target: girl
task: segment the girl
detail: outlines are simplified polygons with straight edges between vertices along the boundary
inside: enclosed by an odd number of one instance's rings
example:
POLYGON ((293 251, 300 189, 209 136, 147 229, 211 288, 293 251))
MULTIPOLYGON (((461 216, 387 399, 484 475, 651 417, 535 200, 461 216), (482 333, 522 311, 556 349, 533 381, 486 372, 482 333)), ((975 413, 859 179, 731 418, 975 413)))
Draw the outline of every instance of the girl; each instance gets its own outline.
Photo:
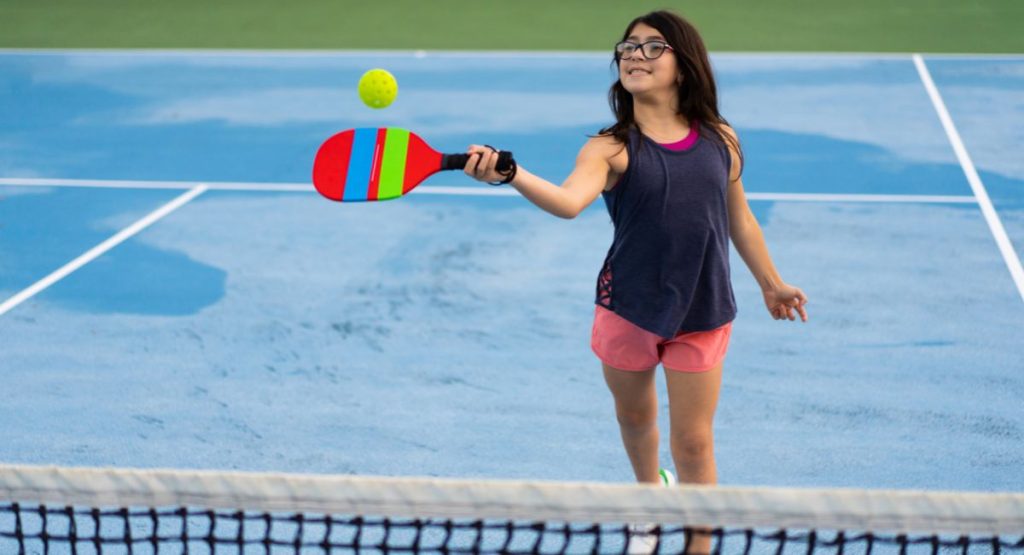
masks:
POLYGON ((805 293, 782 280, 772 262, 759 225, 748 207, 741 178, 743 158, 736 134, 719 112, 716 88, 707 51, 695 27, 673 12, 655 11, 631 21, 613 53, 619 76, 608 94, 616 122, 587 141, 578 154, 574 170, 560 187, 519 168, 503 174, 496 171, 497 154, 491 148, 471 145, 465 172, 479 181, 509 183, 536 206, 559 217, 573 218, 602 194, 614 225, 614 238, 599 276, 591 348, 602 362, 605 379, 614 399, 623 443, 638 482, 659 483, 657 405, 654 370, 659 363, 664 365, 670 405, 670 446, 679 481, 714 485, 717 479, 713 447, 713 420, 719 393, 722 370, 736 308, 730 281, 729 238, 761 287, 768 312, 776 320, 807 320, 805 293))

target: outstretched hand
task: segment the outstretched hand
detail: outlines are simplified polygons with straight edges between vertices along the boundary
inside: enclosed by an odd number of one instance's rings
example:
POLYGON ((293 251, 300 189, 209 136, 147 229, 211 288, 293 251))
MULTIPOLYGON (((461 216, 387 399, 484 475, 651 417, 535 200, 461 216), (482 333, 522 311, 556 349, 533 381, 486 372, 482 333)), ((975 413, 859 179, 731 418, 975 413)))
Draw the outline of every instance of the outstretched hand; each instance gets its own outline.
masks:
POLYGON ((498 152, 492 148, 486 146, 476 145, 471 145, 467 151, 470 156, 463 171, 469 176, 479 181, 491 183, 503 180, 506 176, 499 173, 496 169, 498 158, 498 152))
POLYGON ((798 313, 803 322, 809 320, 805 307, 808 301, 806 295, 798 288, 784 283, 773 289, 763 291, 766 306, 773 319, 794 321, 798 313))

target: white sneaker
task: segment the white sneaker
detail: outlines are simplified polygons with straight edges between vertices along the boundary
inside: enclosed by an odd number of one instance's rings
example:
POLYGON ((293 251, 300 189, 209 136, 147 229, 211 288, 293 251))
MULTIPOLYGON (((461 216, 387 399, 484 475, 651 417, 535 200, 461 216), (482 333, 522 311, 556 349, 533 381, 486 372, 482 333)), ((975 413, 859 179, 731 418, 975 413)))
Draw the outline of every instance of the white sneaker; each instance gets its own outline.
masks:
POLYGON ((656 525, 646 524, 635 524, 629 526, 627 532, 628 540, 627 542, 626 553, 630 555, 649 555, 656 552, 658 544, 658 538, 654 531, 656 525))
MULTIPOLYGON (((658 535, 654 532, 657 526, 653 524, 635 524, 629 526, 627 532, 628 539, 626 552, 630 555, 649 555, 656 552, 658 545, 658 535)), ((659 468, 659 475, 662 485, 666 487, 675 485, 678 482, 672 472, 663 468, 659 468)))

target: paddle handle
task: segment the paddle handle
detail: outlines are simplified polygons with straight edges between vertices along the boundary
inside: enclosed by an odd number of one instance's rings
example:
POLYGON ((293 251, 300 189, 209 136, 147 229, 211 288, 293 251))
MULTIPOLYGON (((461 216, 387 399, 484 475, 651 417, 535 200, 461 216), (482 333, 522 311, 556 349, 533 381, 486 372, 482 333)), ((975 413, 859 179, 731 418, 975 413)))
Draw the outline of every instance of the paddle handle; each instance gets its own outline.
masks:
MULTIPOLYGON (((441 170, 459 170, 464 169, 469 159, 469 154, 442 154, 441 170)), ((498 158, 495 169, 499 172, 508 172, 513 166, 513 156, 511 152, 507 151, 498 151, 498 158)))

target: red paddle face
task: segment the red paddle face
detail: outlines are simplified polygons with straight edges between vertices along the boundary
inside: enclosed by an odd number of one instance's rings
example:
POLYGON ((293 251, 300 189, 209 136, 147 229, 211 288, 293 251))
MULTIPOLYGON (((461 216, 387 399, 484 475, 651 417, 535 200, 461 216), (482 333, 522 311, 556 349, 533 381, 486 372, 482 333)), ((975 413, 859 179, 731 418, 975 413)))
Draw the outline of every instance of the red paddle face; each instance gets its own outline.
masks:
POLYGON ((313 181, 317 191, 325 197, 337 201, 348 202, 386 200, 400 197, 406 194, 428 177, 441 169, 442 155, 434 150, 415 134, 407 130, 398 128, 360 128, 343 131, 331 137, 320 146, 314 162, 313 181))

